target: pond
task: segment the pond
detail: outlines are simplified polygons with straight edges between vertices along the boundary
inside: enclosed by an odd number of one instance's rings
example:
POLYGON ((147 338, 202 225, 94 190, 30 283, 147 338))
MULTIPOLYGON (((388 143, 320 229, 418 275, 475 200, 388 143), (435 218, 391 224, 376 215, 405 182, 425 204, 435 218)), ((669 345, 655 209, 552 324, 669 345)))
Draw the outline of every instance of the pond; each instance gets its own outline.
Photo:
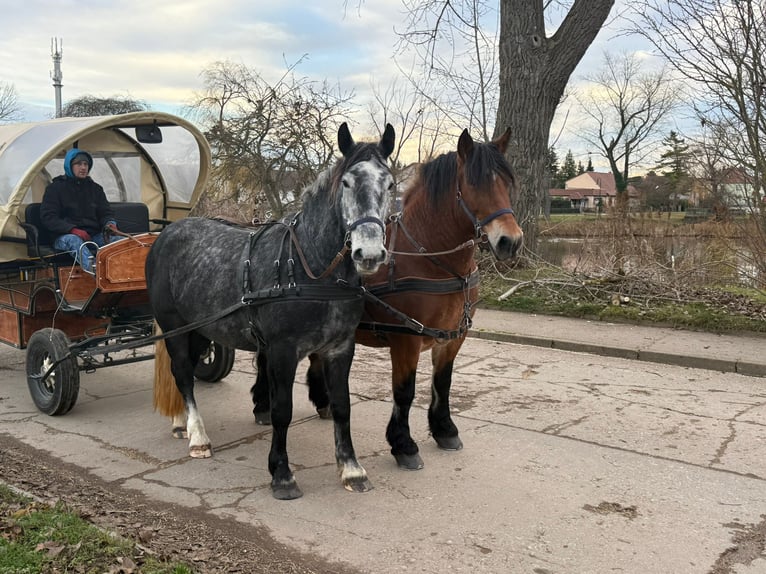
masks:
POLYGON ((739 242, 731 238, 687 237, 637 237, 618 240, 597 237, 581 238, 541 238, 535 256, 548 263, 558 266, 571 273, 582 273, 588 275, 599 275, 621 267, 627 273, 649 273, 654 277, 662 276, 668 279, 695 281, 699 286, 727 284, 766 289, 766 265, 755 260, 751 252, 739 242))

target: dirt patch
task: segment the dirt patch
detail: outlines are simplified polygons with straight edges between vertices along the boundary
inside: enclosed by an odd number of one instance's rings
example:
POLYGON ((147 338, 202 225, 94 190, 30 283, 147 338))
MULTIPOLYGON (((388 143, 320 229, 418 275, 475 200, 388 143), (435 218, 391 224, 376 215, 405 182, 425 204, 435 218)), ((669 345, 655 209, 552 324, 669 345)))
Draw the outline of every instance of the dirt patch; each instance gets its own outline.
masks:
POLYGON ((297 551, 275 541, 266 529, 217 518, 196 510, 151 500, 136 492, 123 489, 92 476, 77 467, 64 463, 5 434, 0 434, 0 480, 50 504, 61 501, 94 524, 135 542, 156 556, 186 563, 198 574, 228 573, 257 574, 358 574, 355 570, 343 564, 333 563, 297 551))

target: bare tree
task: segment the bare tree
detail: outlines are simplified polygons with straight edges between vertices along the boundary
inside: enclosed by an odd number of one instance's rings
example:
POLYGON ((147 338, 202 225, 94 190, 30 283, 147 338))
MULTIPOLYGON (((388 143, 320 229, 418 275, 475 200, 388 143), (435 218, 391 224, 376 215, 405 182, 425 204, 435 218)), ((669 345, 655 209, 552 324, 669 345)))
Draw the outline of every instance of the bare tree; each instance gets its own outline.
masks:
POLYGON ((0 123, 4 123, 18 121, 21 117, 21 108, 18 100, 18 96, 14 85, 0 80, 0 123))
POLYGON ((609 163, 614 176, 618 193, 617 204, 624 209, 627 205, 626 189, 631 167, 645 163, 649 155, 655 152, 661 139, 660 134, 665 128, 664 121, 678 103, 677 91, 670 79, 668 69, 664 68, 656 72, 642 73, 640 62, 634 53, 615 56, 605 52, 600 71, 586 78, 594 88, 578 98, 584 112, 591 120, 581 131, 583 139, 600 150, 609 163))
POLYGON ((149 109, 146 103, 142 101, 123 96, 114 96, 106 98, 89 95, 85 95, 67 102, 62 109, 62 117, 86 117, 108 115, 116 115, 120 114, 147 110, 149 109))
POLYGON ((757 0, 637 0, 633 2, 635 31, 647 38, 689 84, 702 127, 713 131, 721 148, 716 155, 726 158, 730 164, 726 167, 738 169, 747 179, 750 191, 751 228, 744 234, 754 255, 754 262, 762 275, 766 276, 766 93, 766 3, 757 0))
POLYGON ((452 96, 448 104, 457 108, 458 102, 469 104, 463 121, 475 121, 488 135, 497 136, 510 126, 512 137, 507 154, 519 177, 521 188, 515 207, 528 244, 533 250, 537 241, 537 221, 547 199, 549 183, 548 156, 551 123, 570 76, 610 13, 615 0, 575 0, 560 2, 549 0, 409 0, 404 3, 410 14, 410 20, 403 38, 416 49, 428 69, 443 68, 447 76, 463 79, 454 85, 459 97, 452 96), (455 60, 470 54, 466 69, 474 67, 475 75, 451 74, 455 60), (550 37, 547 32, 546 17, 563 11, 565 16, 550 37), (500 21, 497 34, 483 33, 489 23, 500 21), (491 46, 492 57, 488 59, 484 46, 491 46), (494 126, 490 131, 493 109, 496 105, 494 126), (480 118, 487 118, 485 129, 480 118), (492 76, 497 69, 497 80, 492 76), (496 8, 499 4, 499 20, 496 8))
POLYGON ((268 82, 257 72, 242 65, 229 62, 216 62, 203 71, 205 91, 197 95, 189 110, 202 125, 213 150, 214 162, 214 185, 209 187, 207 201, 216 201, 225 211, 245 209, 246 213, 237 213, 246 218, 283 215, 290 206, 298 201, 300 191, 330 164, 333 157, 334 139, 338 124, 348 115, 348 103, 353 95, 326 83, 319 84, 294 76, 295 65, 288 67, 284 75, 273 83, 268 82))
POLYGON ((433 106, 429 98, 410 84, 401 85, 399 79, 395 79, 384 88, 379 85, 372 85, 374 101, 369 104, 368 109, 371 121, 381 135, 386 122, 397 126, 397 146, 391 157, 394 171, 406 167, 401 159, 403 153, 408 156, 416 155, 418 163, 433 157, 438 149, 444 145, 447 134, 445 126, 446 119, 440 108, 433 106))
POLYGON ((395 79, 384 87, 377 83, 371 86, 374 99, 368 106, 369 118, 376 130, 382 134, 386 124, 390 123, 397 126, 397 136, 396 148, 390 157, 394 170, 403 167, 400 158, 403 149, 412 145, 410 140, 417 135, 427 113, 426 107, 428 103, 422 95, 406 86, 401 86, 398 79, 395 79))
POLYGON ((491 140, 494 115, 497 108, 497 31, 487 27, 488 23, 497 24, 495 4, 486 0, 465 0, 458 2, 438 0, 404 0, 404 4, 411 16, 407 31, 400 36, 399 57, 410 51, 421 64, 420 73, 415 74, 412 69, 403 72, 412 84, 445 119, 451 123, 454 131, 461 131, 466 128, 477 133, 486 141, 491 140))

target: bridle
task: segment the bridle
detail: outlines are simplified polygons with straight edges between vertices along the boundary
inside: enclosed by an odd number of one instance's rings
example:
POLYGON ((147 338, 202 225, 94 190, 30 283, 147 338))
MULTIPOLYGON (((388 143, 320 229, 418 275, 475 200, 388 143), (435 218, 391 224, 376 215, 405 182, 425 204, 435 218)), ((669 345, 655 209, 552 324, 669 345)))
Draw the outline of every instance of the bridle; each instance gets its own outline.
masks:
POLYGON ((346 246, 350 248, 350 235, 356 228, 364 224, 371 223, 377 224, 381 229, 385 239, 386 229, 385 223, 379 218, 375 216, 364 216, 353 222, 347 223, 346 229, 345 242, 346 246))
POLYGON ((508 214, 515 215, 514 210, 510 207, 497 210, 480 220, 476 216, 468 207, 463 200, 459 182, 458 181, 456 195, 458 203, 471 221, 475 231, 475 237, 482 243, 487 243, 494 256, 497 256, 492 245, 483 229, 489 223, 500 216, 508 214))

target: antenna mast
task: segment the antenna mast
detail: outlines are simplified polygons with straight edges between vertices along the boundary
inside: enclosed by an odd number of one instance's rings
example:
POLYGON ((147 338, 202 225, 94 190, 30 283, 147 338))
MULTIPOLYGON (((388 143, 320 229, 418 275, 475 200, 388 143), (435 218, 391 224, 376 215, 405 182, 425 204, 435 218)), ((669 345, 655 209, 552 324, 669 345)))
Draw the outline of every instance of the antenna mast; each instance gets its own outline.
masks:
POLYGON ((59 119, 62 115, 62 105, 61 92, 63 75, 61 69, 61 62, 63 54, 63 39, 52 38, 51 43, 51 51, 54 67, 53 71, 51 73, 55 95, 55 117, 59 119))

